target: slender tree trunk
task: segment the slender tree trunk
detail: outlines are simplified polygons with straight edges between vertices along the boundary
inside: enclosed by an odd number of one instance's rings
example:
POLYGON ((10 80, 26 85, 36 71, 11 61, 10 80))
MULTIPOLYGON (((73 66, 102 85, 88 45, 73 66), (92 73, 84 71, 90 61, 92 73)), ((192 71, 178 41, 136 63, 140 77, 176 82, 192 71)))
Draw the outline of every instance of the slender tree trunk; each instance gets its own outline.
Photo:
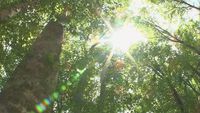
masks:
POLYGON ((87 78, 88 75, 87 74, 83 74, 80 79, 79 84, 78 82, 77 88, 74 92, 73 96, 73 100, 75 103, 75 108, 73 109, 74 113, 82 113, 82 110, 84 105, 84 101, 83 98, 84 100, 83 96, 85 96, 83 94, 88 81, 87 78))
POLYGON ((104 103, 106 94, 105 87, 106 89, 106 82, 105 81, 101 81, 100 92, 99 100, 98 104, 97 109, 99 113, 104 113, 104 105, 105 107, 104 103))
POLYGON ((0 22, 6 21, 8 19, 16 15, 20 12, 25 11, 30 8, 32 8, 38 4, 39 0, 33 0, 30 2, 23 2, 10 7, 6 9, 0 10, 0 22))
POLYGON ((160 70, 157 68, 153 66, 149 66, 155 73, 157 75, 162 79, 165 79, 172 93, 172 95, 174 99, 174 100, 176 103, 181 112, 182 113, 186 113, 186 111, 184 107, 185 107, 182 99, 180 95, 177 91, 176 89, 172 84, 169 79, 166 78, 164 73, 160 70))
POLYGON ((198 102, 194 109, 195 109, 193 113, 200 113, 200 102, 198 102))
POLYGON ((46 26, 42 32, 33 45, 30 51, 25 57, 21 63, 18 66, 13 73, 11 77, 8 81, 1 94, 0 95, 0 113, 29 113, 29 112, 34 110, 34 108, 35 104, 39 102, 43 99, 47 97, 52 93, 55 88, 57 79, 58 66, 59 62, 59 57, 61 50, 61 44, 63 37, 63 29, 62 25, 57 22, 50 21, 46 26))
POLYGON ((181 112, 182 113, 186 113, 184 106, 184 104, 181 98, 181 97, 177 91, 174 87, 173 85, 172 87, 172 85, 168 83, 171 91, 172 91, 172 94, 175 101, 181 112))
POLYGON ((99 100, 97 106, 98 113, 104 113, 104 105, 105 107, 104 103, 106 94, 106 89, 105 91, 106 87, 106 81, 107 77, 106 79, 106 73, 108 69, 109 64, 110 66, 111 59, 113 55, 113 51, 111 51, 103 66, 102 72, 100 74, 100 85, 101 83, 100 89, 100 93, 99 100))

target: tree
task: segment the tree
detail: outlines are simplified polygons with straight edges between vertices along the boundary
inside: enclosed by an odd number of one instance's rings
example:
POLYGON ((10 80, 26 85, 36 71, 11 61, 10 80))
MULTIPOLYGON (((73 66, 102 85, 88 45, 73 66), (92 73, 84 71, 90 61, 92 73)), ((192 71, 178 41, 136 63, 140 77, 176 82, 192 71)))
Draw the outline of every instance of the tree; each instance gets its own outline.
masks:
POLYGON ((33 106, 48 95, 49 95, 55 90, 58 68, 60 52, 61 52, 61 45, 63 37, 63 29, 62 25, 57 22, 50 21, 46 26, 41 34, 35 42, 32 47, 29 53, 25 56, 24 60, 20 63, 13 73, 13 74, 7 83, 4 89, 1 94, 0 98, 1 102, 1 107, 0 111, 3 113, 27 113, 33 111, 33 106))
POLYGON ((6 9, 1 10, 0 13, 0 22, 6 21, 8 19, 12 17, 17 15, 19 12, 23 12, 27 11, 31 6, 33 8, 34 7, 38 4, 39 0, 33 0, 35 1, 24 2, 26 3, 23 2, 12 5, 8 8, 6 9))
MULTIPOLYGON (((43 30, 41 34, 30 49, 30 51, 16 68, 12 75, 9 75, 10 78, 2 91, 1 96, 1 110, 3 113, 12 112, 28 112, 33 110, 35 104, 44 98, 52 93, 55 88, 56 84, 57 78, 56 74, 58 69, 59 57, 63 35, 63 29, 62 25, 57 22, 50 21, 47 25, 43 30)), ((35 10, 41 9, 40 8, 36 9, 35 7, 38 3, 38 1, 32 1, 34 2, 20 3, 15 5, 1 11, 1 21, 7 20, 8 17, 12 18, 17 15, 20 11, 28 10, 24 14, 29 13, 28 8, 31 7, 35 10)), ((70 7, 73 6, 74 2, 70 2, 72 3, 58 4, 63 6, 60 7, 64 6, 64 11, 67 6, 67 10, 72 14, 69 15, 80 14, 82 13, 77 13, 75 10, 71 11, 70 7)), ((60 18, 58 20, 63 22, 63 19, 65 19, 65 22, 67 18, 63 18, 63 16, 59 14, 53 13, 54 16, 48 19, 56 18, 60 18)), ((95 11, 93 3, 86 3, 88 5, 92 5, 90 11, 95 11)), ((75 9, 79 8, 81 10, 82 8, 79 2, 75 9)), ((78 31, 73 31, 74 28, 70 26, 71 33, 75 33, 78 31)), ((74 27, 78 26, 72 22, 74 27)), ((92 18, 99 15, 95 14, 92 18)), ((70 23, 65 23, 66 24, 70 25, 70 23)), ((74 19, 76 21, 76 15, 74 19)), ((68 18, 72 18, 69 16, 68 18)), ((59 13, 61 12, 56 12, 59 13)), ((95 13, 97 12, 92 12, 95 13)))
MULTIPOLYGON (((50 108, 46 110, 36 112, 59 113, 65 112, 72 113, 114 113, 118 112, 123 113, 127 112, 140 113, 152 112, 155 113, 199 113, 200 75, 200 52, 199 48, 200 44, 199 25, 199 3, 194 0, 190 1, 176 0, 133 0, 129 1, 121 0, 81 0, 27 1, 14 0, 10 1, 2 1, 1 11, 13 12, 11 10, 19 9, 11 17, 9 12, 0 25, 2 29, 0 32, 0 89, 0 112, 5 109, 5 113, 9 112, 29 112, 34 111, 35 105, 42 105, 43 109, 50 108), (126 53, 119 51, 111 44, 110 39, 114 33, 122 28, 127 25, 132 25, 144 34, 148 41, 133 44, 126 53), (56 93, 56 97, 47 103, 44 101, 56 93), (16 91, 11 89, 18 89, 16 91)), ((132 38, 140 37, 134 31, 132 38)), ((120 34, 121 38, 126 39, 125 36, 120 34)))

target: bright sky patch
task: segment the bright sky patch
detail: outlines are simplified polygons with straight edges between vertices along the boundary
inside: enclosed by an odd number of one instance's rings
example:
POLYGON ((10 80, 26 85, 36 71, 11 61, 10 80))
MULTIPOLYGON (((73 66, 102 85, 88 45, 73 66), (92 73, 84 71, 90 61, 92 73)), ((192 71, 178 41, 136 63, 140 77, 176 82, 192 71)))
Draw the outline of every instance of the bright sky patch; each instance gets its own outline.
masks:
POLYGON ((111 38, 110 36, 109 42, 112 46, 114 50, 118 50, 122 52, 126 52, 130 47, 132 44, 140 42, 143 42, 147 40, 143 34, 133 26, 130 24, 128 24, 124 26, 115 30, 111 33, 111 38))

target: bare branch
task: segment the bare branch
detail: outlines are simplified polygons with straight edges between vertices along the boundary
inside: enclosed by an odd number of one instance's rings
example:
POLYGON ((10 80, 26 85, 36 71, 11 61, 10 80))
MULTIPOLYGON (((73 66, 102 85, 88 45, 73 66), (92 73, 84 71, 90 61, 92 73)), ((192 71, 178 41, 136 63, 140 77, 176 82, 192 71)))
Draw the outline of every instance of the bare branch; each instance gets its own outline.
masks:
POLYGON ((162 35, 167 39, 173 42, 175 42, 179 43, 188 48, 192 50, 199 55, 200 55, 200 50, 193 46, 189 44, 182 40, 180 40, 180 37, 175 36, 170 33, 170 32, 166 30, 154 23, 146 21, 146 23, 147 23, 153 27, 155 29, 162 35))
POLYGON ((200 11, 200 7, 195 6, 188 3, 183 0, 175 0, 175 1, 186 5, 192 8, 196 9, 200 11))

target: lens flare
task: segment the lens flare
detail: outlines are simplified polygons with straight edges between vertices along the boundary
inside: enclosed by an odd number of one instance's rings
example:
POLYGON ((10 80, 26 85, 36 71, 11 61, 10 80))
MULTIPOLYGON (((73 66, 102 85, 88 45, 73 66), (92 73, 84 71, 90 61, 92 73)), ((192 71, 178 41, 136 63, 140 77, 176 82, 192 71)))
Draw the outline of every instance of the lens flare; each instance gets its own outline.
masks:
MULTIPOLYGON (((69 86, 73 85, 71 84, 77 82, 82 74, 86 71, 86 68, 85 68, 81 70, 78 69, 76 74, 72 75, 72 78, 65 83, 64 83, 57 89, 58 90, 54 92, 47 98, 43 99, 43 101, 35 105, 35 109, 37 112, 38 113, 43 113, 47 108, 47 107, 51 105, 52 103, 53 102, 58 99, 61 93, 67 90, 69 86)), ((34 111, 33 113, 35 113, 34 111)))
POLYGON ((127 24, 129 25, 126 25, 120 28, 113 31, 111 35, 111 37, 109 41, 114 49, 117 50, 122 51, 120 52, 124 52, 128 51, 128 50, 132 44, 140 42, 143 42, 147 40, 143 34, 133 26, 131 24, 127 24))

